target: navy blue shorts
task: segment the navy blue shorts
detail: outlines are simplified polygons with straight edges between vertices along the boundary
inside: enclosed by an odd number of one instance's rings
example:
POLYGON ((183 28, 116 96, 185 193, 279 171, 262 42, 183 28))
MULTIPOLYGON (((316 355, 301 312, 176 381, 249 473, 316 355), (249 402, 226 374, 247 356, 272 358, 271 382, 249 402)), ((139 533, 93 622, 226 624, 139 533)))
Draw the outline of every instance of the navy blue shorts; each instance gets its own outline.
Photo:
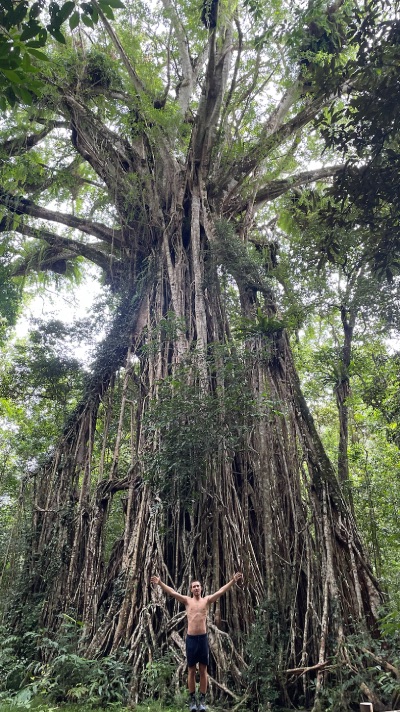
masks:
POLYGON ((208 638, 207 634, 195 635, 191 635, 187 634, 186 639, 186 651, 188 667, 194 667, 197 663, 201 663, 208 666, 209 654, 208 638))

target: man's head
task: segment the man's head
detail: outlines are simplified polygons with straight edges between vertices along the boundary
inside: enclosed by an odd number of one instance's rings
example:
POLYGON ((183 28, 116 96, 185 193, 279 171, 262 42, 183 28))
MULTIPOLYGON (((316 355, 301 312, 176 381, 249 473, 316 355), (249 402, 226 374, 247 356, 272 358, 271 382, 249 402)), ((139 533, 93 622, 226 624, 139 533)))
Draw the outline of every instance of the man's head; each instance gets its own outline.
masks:
POLYGON ((200 598, 202 588, 200 582, 197 580, 193 580, 191 584, 191 591, 192 595, 196 598, 200 598))

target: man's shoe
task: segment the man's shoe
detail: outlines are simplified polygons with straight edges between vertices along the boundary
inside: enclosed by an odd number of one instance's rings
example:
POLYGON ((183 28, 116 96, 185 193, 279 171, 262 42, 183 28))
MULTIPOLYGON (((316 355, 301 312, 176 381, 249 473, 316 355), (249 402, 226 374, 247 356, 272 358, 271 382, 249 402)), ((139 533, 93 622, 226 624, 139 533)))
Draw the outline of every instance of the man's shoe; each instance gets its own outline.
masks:
POLYGON ((205 712, 207 708, 206 707, 205 700, 205 696, 202 692, 200 695, 200 697, 199 704, 197 708, 198 712, 205 712))
POLYGON ((196 698, 194 693, 190 695, 189 700, 189 708, 190 712, 197 712, 198 708, 196 698))

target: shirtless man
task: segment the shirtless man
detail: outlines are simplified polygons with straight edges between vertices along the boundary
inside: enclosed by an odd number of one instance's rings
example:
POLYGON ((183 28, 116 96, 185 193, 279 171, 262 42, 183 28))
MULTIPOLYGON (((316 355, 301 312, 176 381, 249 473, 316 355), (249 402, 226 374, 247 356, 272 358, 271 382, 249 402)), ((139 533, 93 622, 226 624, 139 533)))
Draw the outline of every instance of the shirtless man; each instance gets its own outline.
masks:
POLYGON ((201 583, 197 580, 192 581, 191 586, 192 597, 186 596, 179 593, 161 581, 159 576, 151 576, 151 583, 160 586, 165 593, 172 596, 185 606, 188 623, 186 642, 186 649, 188 668, 189 707, 191 712, 202 712, 206 710, 205 701, 208 680, 207 675, 208 658, 209 654, 206 627, 206 619, 209 606, 216 601, 232 587, 238 580, 243 578, 242 573, 235 573, 232 579, 212 595, 201 597, 201 583), (197 707, 195 692, 196 676, 196 663, 199 663, 200 683, 200 699, 197 707))

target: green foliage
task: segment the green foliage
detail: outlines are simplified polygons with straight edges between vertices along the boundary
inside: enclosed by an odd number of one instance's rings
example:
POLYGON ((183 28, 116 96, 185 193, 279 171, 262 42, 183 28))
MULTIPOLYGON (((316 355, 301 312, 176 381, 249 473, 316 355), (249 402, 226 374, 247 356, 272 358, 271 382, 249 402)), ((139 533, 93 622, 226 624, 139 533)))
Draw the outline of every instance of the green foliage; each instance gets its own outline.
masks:
POLYGON ((144 697, 152 700, 159 699, 166 703, 171 702, 171 690, 170 683, 176 666, 176 662, 171 654, 158 657, 147 663, 142 679, 144 686, 144 697))
POLYGON ((67 0, 61 4, 53 0, 49 3, 37 1, 32 4, 25 0, 14 3, 9 0, 2 0, 0 7, 0 108, 3 112, 8 105, 12 107, 19 102, 30 106, 42 92, 46 85, 40 77, 40 65, 48 61, 49 57, 44 51, 50 36, 58 42, 65 44, 66 40, 61 29, 68 19, 71 31, 81 22, 92 29, 99 19, 98 5, 109 19, 114 19, 112 8, 121 8, 124 4, 119 0, 99 0, 98 4, 90 1, 76 3, 71 0, 67 0), (48 13, 48 17, 43 20, 44 10, 48 13))
POLYGON ((15 636, 3 637, 0 659, 0 669, 3 673, 2 680, 2 698, 15 706, 35 707, 34 701, 39 698, 50 703, 75 702, 89 706, 122 704, 127 701, 130 669, 120 651, 118 656, 108 656, 94 660, 81 657, 77 651, 81 625, 68 616, 64 616, 63 623, 56 639, 49 639, 44 632, 33 631, 25 633, 22 638, 15 636))
POLYGON ((26 675, 27 660, 21 648, 25 642, 17 636, 7 635, 6 631, 3 627, 0 631, 1 646, 0 657, 0 670, 1 678, 0 697, 4 697, 5 694, 8 695, 18 690, 26 675))
MULTIPOLYGON (((40 698, 35 698, 19 704, 11 703, 0 703, 0 712, 20 712, 24 709, 32 710, 32 712, 82 712, 82 704, 78 703, 48 704, 40 698)), ((114 712, 132 712, 132 708, 136 712, 164 712, 167 710, 170 712, 182 712, 182 705, 167 705, 164 703, 148 701, 146 703, 128 707, 122 706, 117 703, 108 704, 106 709, 110 709, 114 712)), ((87 705, 86 703, 85 707, 90 709, 90 712, 104 712, 104 706, 100 705, 87 705)))
POLYGON ((197 497, 209 463, 225 448, 232 452, 243 441, 250 418, 257 418, 260 414, 259 406, 252 397, 247 382, 245 362, 223 347, 216 346, 210 350, 206 363, 212 390, 205 389, 203 384, 202 357, 195 353, 190 354, 169 377, 163 379, 158 385, 158 397, 151 402, 143 420, 143 430, 145 446, 143 465, 146 477, 163 501, 171 503, 178 497, 182 502, 187 504, 197 497))
MULTIPOLYGON (((399 609, 400 557, 399 484, 400 460, 398 429, 398 354, 390 353, 380 337, 365 328, 367 321, 362 321, 362 329, 355 329, 352 356, 348 374, 351 380, 351 392, 347 402, 349 421, 349 434, 348 453, 352 495, 357 521, 376 573, 389 593, 394 620, 399 609)), ((313 315, 294 347, 304 393, 310 405, 326 450, 334 462, 337 458, 338 438, 338 417, 334 389, 343 374, 340 369, 340 349, 336 338, 341 327, 339 322, 330 316, 329 320, 313 315)))
POLYGON ((400 353, 388 353, 376 346, 374 350, 355 354, 360 375, 359 389, 365 403, 381 413, 386 423, 386 435, 389 441, 394 442, 400 450, 400 395, 398 387, 400 375, 400 353))
POLYGON ((91 87, 109 89, 110 87, 117 89, 121 87, 121 78, 117 69, 117 63, 105 53, 95 48, 88 52, 85 58, 85 74, 84 81, 91 87))
MULTIPOLYGON (((0 712, 21 712, 21 710, 32 710, 32 712, 82 712, 82 706, 78 704, 62 704, 62 706, 53 704, 47 704, 40 698, 34 698, 18 703, 0 703, 0 712)), ((128 712, 128 708, 117 704, 113 704, 110 708, 115 712, 128 712)), ((90 712, 104 712, 104 707, 100 706, 94 706, 90 705, 90 712)), ((149 712, 148 709, 140 708, 145 712, 149 712)))
POLYGON ((327 147, 341 150, 346 162, 345 169, 337 175, 331 193, 334 197, 323 217, 327 224, 366 230, 371 263, 375 273, 380 279, 392 282, 394 275, 400 274, 400 252, 398 234, 400 215, 399 185, 400 145, 400 124, 397 98, 398 78, 397 68, 400 56, 399 27, 398 20, 388 21, 380 16, 380 3, 374 3, 356 33, 358 52, 352 63, 355 76, 354 91, 349 102, 335 104, 320 116, 319 126, 327 147))
POLYGON ((270 705, 276 702, 279 697, 278 669, 281 656, 286 644, 285 633, 279 627, 278 603, 272 601, 263 603, 257 610, 248 640, 247 647, 249 666, 246 672, 246 680, 249 687, 251 700, 250 709, 255 710, 270 709, 270 705))
POLYGON ((13 273, 13 267, 12 263, 13 253, 13 249, 11 245, 11 240, 2 237, 0 244, 0 345, 9 331, 10 327, 14 326, 18 315, 22 299, 22 284, 20 280, 12 279, 13 273))
POLYGON ((19 310, 21 301, 21 295, 22 291, 20 283, 11 280, 10 269, 0 263, 0 345, 9 331, 10 327, 15 325, 19 310))
POLYGON ((79 360, 72 356, 68 356, 68 341, 74 330, 59 321, 41 322, 37 320, 36 329, 30 332, 27 341, 16 342, 7 367, 2 369, 0 387, 0 397, 8 399, 12 399, 16 402, 24 402, 30 396, 34 399, 38 399, 57 402, 58 406, 62 404, 67 405, 73 395, 80 391, 82 374, 79 360))
POLYGON ((79 361, 68 353, 71 347, 69 343, 75 329, 56 321, 45 324, 38 321, 36 330, 32 331, 26 340, 16 341, 13 348, 8 350, 7 359, 3 361, 0 371, 0 437, 8 442, 8 455, 6 469, 8 476, 20 479, 21 472, 32 471, 45 456, 53 439, 60 430, 68 414, 76 404, 81 393, 84 373, 79 361))
POLYGON ((345 645, 349 664, 344 664, 342 651, 338 650, 337 657, 332 660, 333 669, 329 674, 326 685, 322 691, 321 698, 322 708, 328 712, 346 712, 359 706, 360 698, 360 686, 363 682, 383 703, 386 709, 392 709, 398 702, 400 691, 399 681, 385 668, 385 661, 390 661, 390 664, 398 665, 400 659, 398 643, 389 638, 378 642, 364 633, 360 632, 348 637, 345 645))
MULTIPOLYGON (((98 660, 89 660, 73 653, 69 653, 60 651, 48 664, 44 663, 33 666, 31 672, 33 680, 28 687, 33 697, 39 694, 47 699, 57 702, 68 700, 75 701, 81 704, 96 705, 100 704, 105 706, 112 703, 123 703, 128 697, 127 681, 129 677, 129 668, 127 664, 112 656, 102 658, 98 660)), ((26 694, 27 687, 21 692, 26 694)))
POLYGON ((259 306, 256 311, 255 319, 250 319, 243 317, 238 321, 238 325, 235 330, 236 334, 241 338, 248 338, 251 336, 262 336, 267 338, 271 338, 275 335, 281 334, 286 325, 283 320, 265 315, 259 306))
MULTIPOLYGON (((70 326, 55 320, 44 323, 38 319, 33 325, 35 329, 24 339, 16 340, 3 351, 0 372, 0 436, 1 466, 0 549, 0 599, 3 607, 10 595, 10 587, 20 576, 20 570, 23 558, 22 554, 29 532, 27 512, 29 508, 33 475, 47 458, 54 440, 59 434, 69 413, 76 405, 83 387, 84 371, 80 362, 73 354, 77 343, 87 342, 91 332, 90 324, 77 324, 70 326)), ((23 616, 28 616, 25 610, 23 616)))
POLYGON ((339 8, 326 10, 326 4, 317 0, 308 4, 307 8, 301 15, 302 24, 298 26, 294 42, 291 47, 293 54, 298 53, 301 74, 304 83, 303 90, 307 93, 317 94, 326 93, 328 86, 333 95, 343 81, 343 72, 348 73, 348 61, 354 33, 354 8, 352 2, 343 2, 339 8), (308 29, 304 38, 304 27, 308 29))
MULTIPOLYGON (((392 641, 392 644, 397 647, 398 650, 400 650, 400 601, 398 607, 382 616, 380 623, 380 627, 382 632, 385 639, 392 641)), ((400 651, 397 656, 400 657, 400 651)))
POLYGON ((211 246, 216 260, 227 272, 233 276, 236 281, 245 287, 259 290, 269 292, 271 285, 267 282, 265 267, 261 264, 259 259, 253 254, 249 248, 236 234, 232 224, 225 220, 221 220, 216 223, 216 229, 218 240, 211 246))

